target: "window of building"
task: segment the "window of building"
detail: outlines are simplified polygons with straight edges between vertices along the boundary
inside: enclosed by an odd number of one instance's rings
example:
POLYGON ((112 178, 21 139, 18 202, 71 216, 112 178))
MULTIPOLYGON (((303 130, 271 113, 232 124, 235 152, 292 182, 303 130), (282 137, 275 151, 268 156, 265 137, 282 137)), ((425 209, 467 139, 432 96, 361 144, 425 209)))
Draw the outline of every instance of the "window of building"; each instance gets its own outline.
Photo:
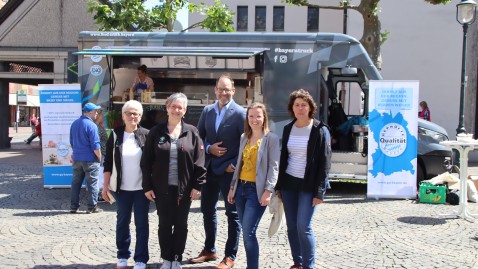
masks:
POLYGON ((256 6, 255 9, 255 31, 266 31, 266 7, 264 6, 256 6))
POLYGON ((319 9, 317 8, 313 8, 309 7, 308 9, 307 24, 307 31, 310 32, 318 32, 319 30, 319 9))
POLYGON ((284 7, 282 6, 274 6, 273 9, 273 31, 284 31, 284 7))
POLYGON ((238 6, 237 9, 237 31, 248 31, 248 7, 246 6, 238 6))

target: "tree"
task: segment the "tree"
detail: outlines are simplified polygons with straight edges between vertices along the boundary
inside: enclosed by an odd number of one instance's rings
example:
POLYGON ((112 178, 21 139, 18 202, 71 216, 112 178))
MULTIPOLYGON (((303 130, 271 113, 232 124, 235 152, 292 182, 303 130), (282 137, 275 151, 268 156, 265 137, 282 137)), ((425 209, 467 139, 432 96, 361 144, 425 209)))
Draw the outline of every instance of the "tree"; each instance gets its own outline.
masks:
MULTIPOLYGON (((390 32, 381 32, 381 24, 378 16, 379 10, 379 4, 380 0, 360 0, 359 5, 352 5, 349 0, 340 1, 337 6, 332 6, 312 4, 307 0, 282 0, 282 1, 291 5, 304 6, 315 8, 339 10, 348 9, 355 10, 361 14, 364 22, 363 36, 359 39, 378 69, 381 69, 381 46, 386 40, 390 32)), ((423 0, 434 5, 441 4, 446 4, 452 1, 450 0, 423 0)))
POLYGON ((217 0, 210 6, 205 5, 204 3, 196 4, 186 0, 158 0, 158 4, 150 10, 144 7, 145 0, 90 0, 88 3, 88 12, 94 14, 94 21, 100 26, 98 30, 103 31, 151 31, 155 29, 165 29, 168 31, 173 31, 173 24, 176 19, 177 11, 187 6, 189 13, 198 12, 206 16, 205 19, 186 28, 183 31, 193 28, 200 27, 215 32, 230 32, 234 30, 233 25, 233 14, 226 5, 217 0))

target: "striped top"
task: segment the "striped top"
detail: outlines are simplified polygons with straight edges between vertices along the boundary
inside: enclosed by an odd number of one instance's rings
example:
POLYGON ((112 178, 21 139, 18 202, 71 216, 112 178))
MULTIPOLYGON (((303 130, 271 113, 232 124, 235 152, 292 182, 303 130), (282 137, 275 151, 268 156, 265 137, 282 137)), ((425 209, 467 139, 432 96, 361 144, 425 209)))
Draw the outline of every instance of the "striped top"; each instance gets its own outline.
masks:
POLYGON ((294 125, 292 127, 290 136, 287 144, 287 148, 289 153, 288 162, 286 173, 292 176, 299 178, 304 178, 307 156, 307 147, 310 134, 312 128, 313 122, 311 121, 310 125, 300 128, 299 128, 294 125))

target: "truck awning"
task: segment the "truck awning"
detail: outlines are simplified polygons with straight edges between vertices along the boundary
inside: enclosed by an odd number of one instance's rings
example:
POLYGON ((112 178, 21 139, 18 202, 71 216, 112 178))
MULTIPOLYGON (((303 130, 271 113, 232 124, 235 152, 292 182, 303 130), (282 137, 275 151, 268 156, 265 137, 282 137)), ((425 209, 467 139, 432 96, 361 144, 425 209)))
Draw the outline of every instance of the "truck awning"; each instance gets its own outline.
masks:
POLYGON ((226 47, 163 47, 139 46, 135 47, 131 46, 113 46, 102 49, 85 49, 73 54, 82 55, 100 55, 123 56, 161 57, 164 56, 203 56, 217 58, 249 58, 269 50, 268 48, 248 48, 226 47))

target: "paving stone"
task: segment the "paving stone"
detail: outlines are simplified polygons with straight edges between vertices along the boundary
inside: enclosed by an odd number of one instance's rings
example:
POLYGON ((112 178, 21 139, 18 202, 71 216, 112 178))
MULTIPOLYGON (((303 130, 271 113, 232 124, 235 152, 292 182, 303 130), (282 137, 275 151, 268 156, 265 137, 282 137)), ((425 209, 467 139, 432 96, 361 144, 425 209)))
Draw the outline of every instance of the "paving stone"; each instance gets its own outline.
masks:
MULTIPOLYGON (((316 268, 478 268, 478 235, 477 224, 461 219, 442 219, 437 215, 457 210, 457 206, 422 204, 409 200, 378 200, 366 199, 365 189, 341 193, 331 192, 323 205, 317 209, 313 222, 316 239, 316 268)), ((13 139, 12 149, 0 150, 0 268, 115 268, 116 258, 115 233, 116 206, 104 203, 99 206, 106 211, 99 214, 85 214, 86 195, 83 189, 81 196, 82 206, 78 214, 69 214, 69 189, 43 189, 40 147, 22 144, 24 138, 18 136, 13 139)), ((260 245, 260 268, 283 269, 292 265, 285 223, 271 239, 266 235, 271 216, 266 210, 257 233, 260 245)), ((201 251, 204 241, 204 232, 199 200, 192 203, 189 219, 189 230, 184 259, 194 257, 201 251)), ((157 237, 158 218, 153 204, 151 204, 149 216, 150 229, 149 248, 151 257, 147 268, 156 269, 161 267, 160 250, 157 237)), ((222 202, 220 202, 218 216, 219 225, 217 247, 219 256, 223 256, 227 225, 222 202)), ((241 240, 235 268, 242 269, 246 268, 244 248, 241 240)), ((182 268, 214 268, 220 261, 197 265, 184 263, 182 268)), ((478 212, 478 204, 470 203, 469 207, 471 212, 478 212)), ((132 227, 132 247, 135 242, 134 224, 132 227)), ((134 262, 131 258, 128 265, 133 266, 134 262)), ((469 168, 478 171, 477 166, 469 168)))

